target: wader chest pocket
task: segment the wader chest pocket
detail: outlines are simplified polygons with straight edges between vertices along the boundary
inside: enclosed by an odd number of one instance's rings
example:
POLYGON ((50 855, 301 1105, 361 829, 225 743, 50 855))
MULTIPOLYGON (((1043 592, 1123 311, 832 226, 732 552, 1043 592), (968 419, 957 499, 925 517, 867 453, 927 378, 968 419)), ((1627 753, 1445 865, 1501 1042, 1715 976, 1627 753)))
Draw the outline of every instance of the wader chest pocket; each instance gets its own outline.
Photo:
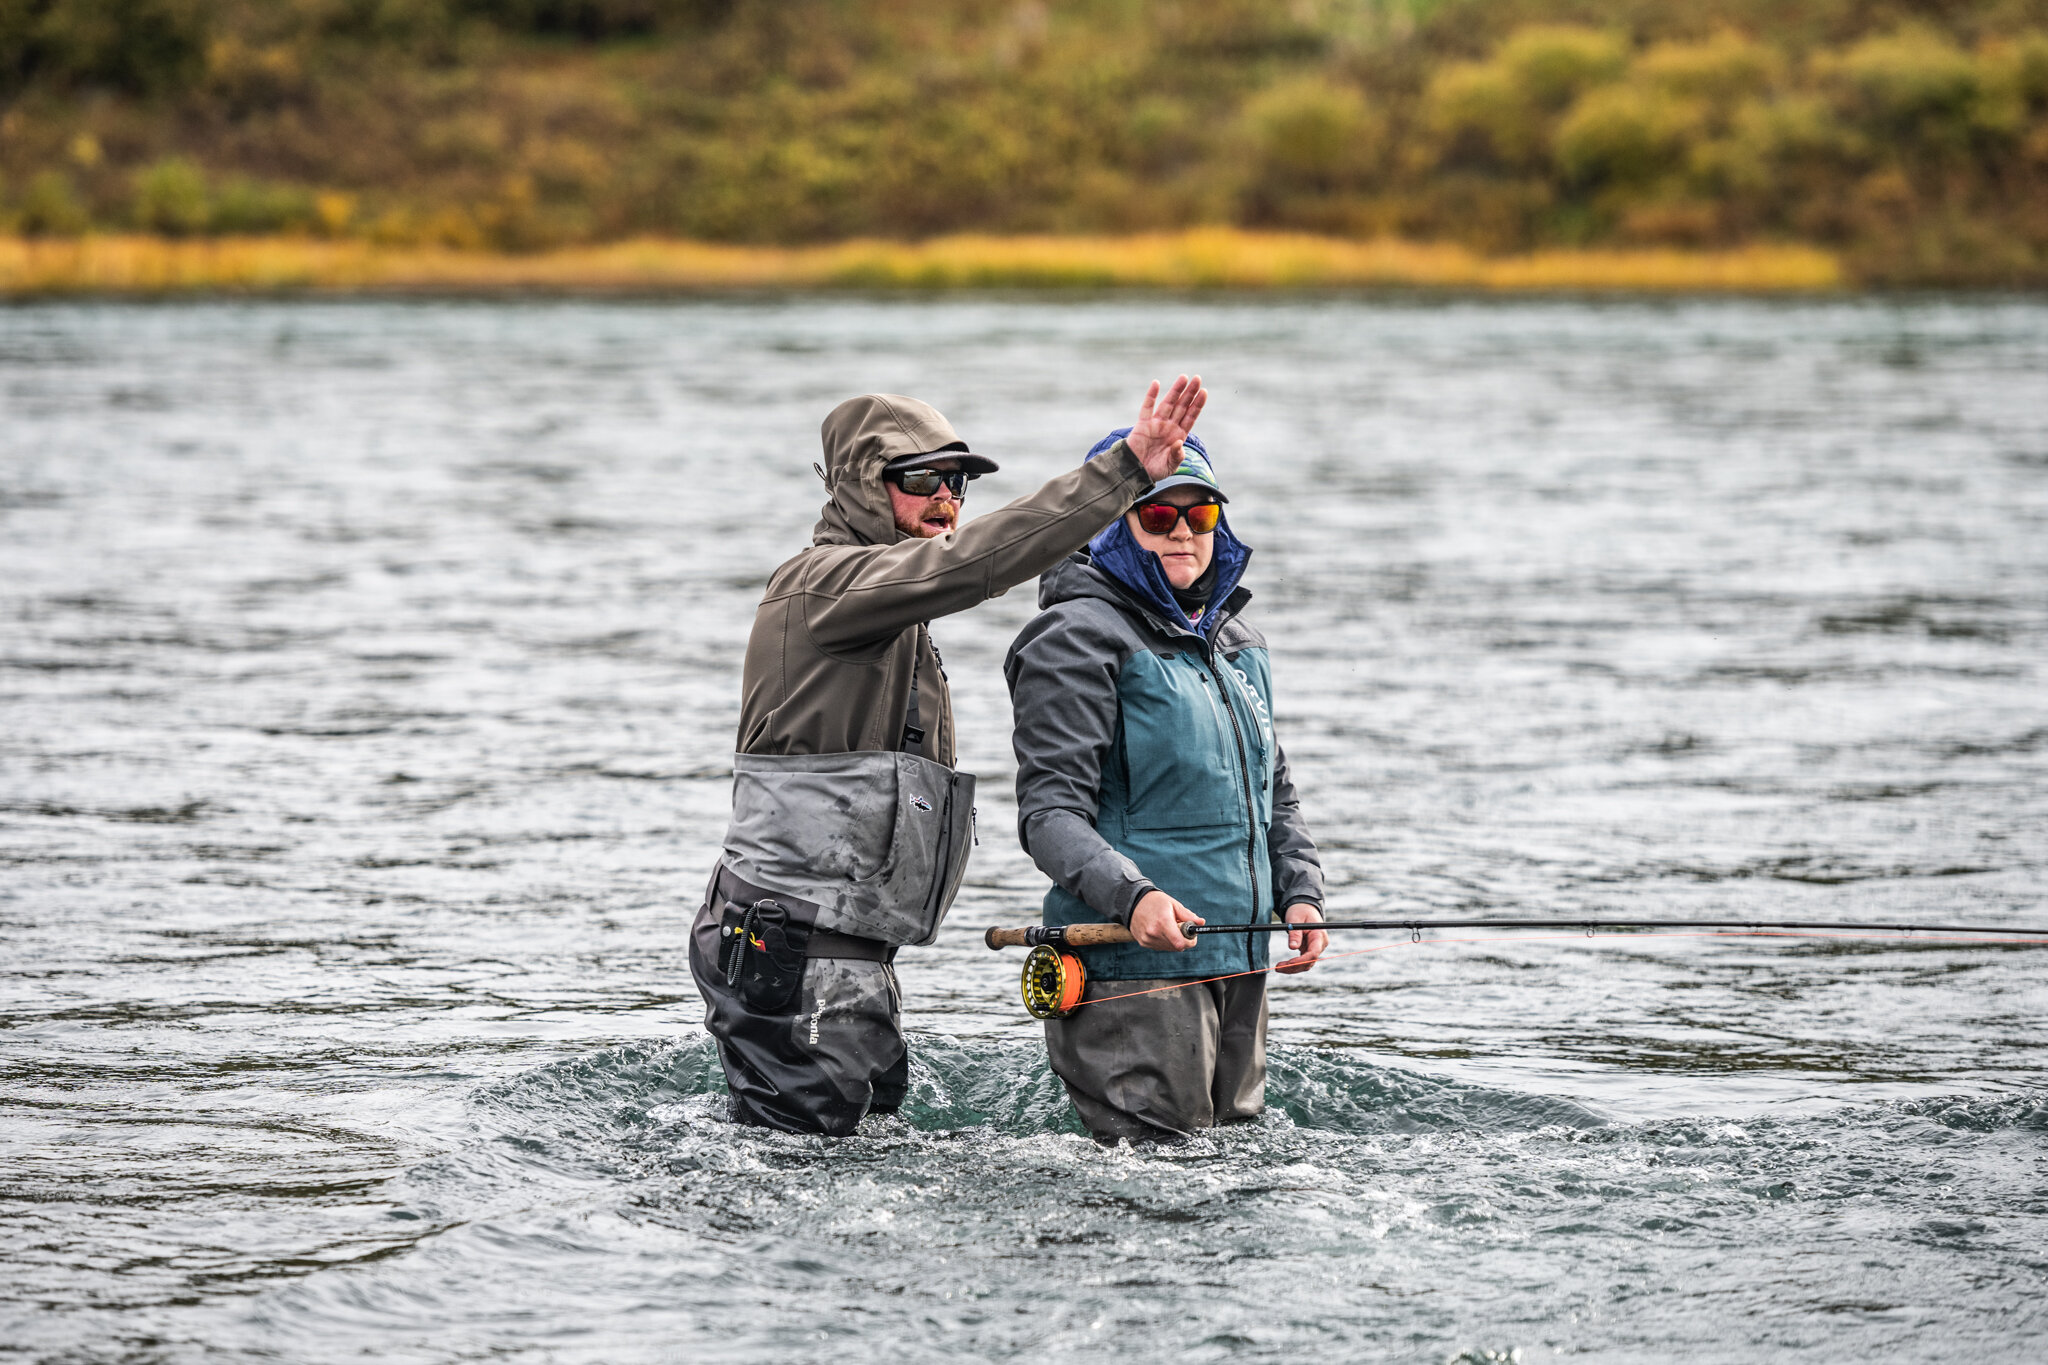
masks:
POLYGON ((860 751, 825 755, 734 755, 733 814, 724 843, 724 862, 743 882, 815 905, 802 926, 900 946, 932 942, 962 880, 972 842, 974 777, 935 761, 899 751, 860 751))
POLYGON ((736 990, 747 1007, 763 1013, 785 1013, 794 1005, 802 980, 810 929, 792 921, 786 908, 772 900, 762 900, 746 907, 727 901, 722 910, 719 937, 719 964, 727 986, 736 990))

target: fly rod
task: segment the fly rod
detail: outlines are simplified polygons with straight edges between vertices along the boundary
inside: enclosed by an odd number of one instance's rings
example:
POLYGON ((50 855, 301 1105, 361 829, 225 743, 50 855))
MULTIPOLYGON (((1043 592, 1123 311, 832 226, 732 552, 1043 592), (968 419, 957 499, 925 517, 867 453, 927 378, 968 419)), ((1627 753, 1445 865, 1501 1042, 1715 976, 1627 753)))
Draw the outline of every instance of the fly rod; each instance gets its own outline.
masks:
MULTIPOLYGON (((1809 921, 1749 919, 1591 917, 1525 917, 1364 919, 1317 921, 1297 924, 1272 921, 1245 924, 1181 925, 1182 934, 1191 940, 1203 935, 1268 933, 1314 930, 1408 931, 1415 938, 1428 929, 1514 929, 1579 930, 1591 934, 1601 929, 1770 931, 2018 936, 2048 940, 2048 928, 1865 921, 1809 921)), ((1136 942, 1128 927, 1113 923, 1090 923, 1060 926, 991 927, 984 936, 988 948, 1054 946, 1098 946, 1136 942)))
MULTIPOLYGON (((1948 942, 1976 940, 1983 943, 2048 944, 2048 928, 1913 923, 1886 921, 1583 917, 1392 918, 1318 921, 1296 924, 1273 921, 1246 924, 1180 925, 1190 942, 1203 935, 1273 933, 1313 930, 1407 931, 1412 942, 1421 943, 1424 929, 1496 929, 1577 930, 1592 938, 1600 930, 1694 931, 1709 934, 1928 934, 1948 942)), ((1020 984, 1027 1011, 1041 1019, 1060 1019, 1080 1008, 1087 975, 1081 960, 1065 949, 1136 942, 1127 926, 1113 923, 1087 923, 1061 926, 990 927, 984 937, 990 949, 1018 946, 1029 948, 1020 984)))

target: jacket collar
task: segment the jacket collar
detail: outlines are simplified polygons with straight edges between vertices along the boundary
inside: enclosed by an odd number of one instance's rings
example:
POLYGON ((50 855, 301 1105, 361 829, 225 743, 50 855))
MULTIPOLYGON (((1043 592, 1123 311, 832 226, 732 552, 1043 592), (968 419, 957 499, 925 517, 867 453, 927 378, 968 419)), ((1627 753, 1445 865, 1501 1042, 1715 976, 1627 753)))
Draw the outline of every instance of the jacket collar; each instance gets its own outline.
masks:
POLYGON ((1226 515, 1220 519, 1214 535, 1214 556, 1218 570, 1214 586, 1199 623, 1191 622, 1175 600, 1158 556, 1139 545, 1122 515, 1089 543, 1090 562, 1154 615, 1185 630, 1211 639, 1226 614, 1253 551, 1233 535, 1226 515))
POLYGON ((1176 605, 1166 614, 1093 561, 1089 550, 1079 551, 1040 577, 1039 604, 1042 609, 1070 600, 1091 597, 1108 601, 1122 610, 1137 615, 1162 635, 1192 639, 1211 646, 1223 625, 1238 616, 1253 597, 1249 589, 1238 586, 1204 614, 1204 632, 1194 631, 1176 605))

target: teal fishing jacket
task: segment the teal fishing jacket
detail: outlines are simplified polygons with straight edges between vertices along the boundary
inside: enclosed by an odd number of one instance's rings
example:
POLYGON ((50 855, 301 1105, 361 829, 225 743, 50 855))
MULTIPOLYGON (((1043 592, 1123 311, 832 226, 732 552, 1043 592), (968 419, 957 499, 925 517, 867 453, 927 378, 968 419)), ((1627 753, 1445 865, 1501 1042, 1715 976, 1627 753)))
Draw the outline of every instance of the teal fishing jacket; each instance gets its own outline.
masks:
MULTIPOLYGON (((1272 694, 1267 642, 1239 617, 1251 594, 1238 587, 1210 610, 1199 632, 1142 601, 1083 554, 1073 556, 1040 579, 1040 611, 1014 642, 1004 665, 1014 710, 1020 840, 1055 885, 1044 898, 1044 923, 1127 922, 1137 899, 1156 886, 1211 923, 1267 921, 1293 902, 1324 903, 1322 875, 1271 720, 1272 694)), ((1269 934, 1203 936, 1185 953, 1158 952, 1134 944, 1077 950, 1091 978, 1107 980, 1187 979, 1266 967, 1269 934)))

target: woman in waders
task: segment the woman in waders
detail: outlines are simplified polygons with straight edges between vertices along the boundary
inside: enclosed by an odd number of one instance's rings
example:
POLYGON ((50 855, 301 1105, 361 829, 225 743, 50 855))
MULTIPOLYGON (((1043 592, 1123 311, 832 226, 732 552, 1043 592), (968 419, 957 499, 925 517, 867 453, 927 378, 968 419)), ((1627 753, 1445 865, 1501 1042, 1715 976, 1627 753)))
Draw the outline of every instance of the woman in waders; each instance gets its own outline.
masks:
MULTIPOLYGON (((1251 554, 1222 516, 1226 499, 1204 447, 1190 435, 1179 468, 1088 545, 1040 579, 1040 611, 1011 646, 1005 670, 1013 701, 1020 836, 1026 850, 1055 884, 1043 901, 1047 925, 1115 920, 1131 927, 1136 943, 1078 949, 1087 984, 1078 1009, 1045 1025, 1050 1062, 1097 1139, 1178 1140, 1203 1127, 1257 1116, 1264 1104, 1267 934, 1184 937, 1182 923, 1317 922, 1324 899, 1321 866, 1272 726, 1270 667, 1265 639, 1241 616, 1252 594, 1239 585, 1251 554)), ((1309 970, 1327 947, 1323 931, 1304 929, 1287 935, 1292 957, 1273 966, 1284 973, 1309 970)), ((1088 460, 1116 447, 1120 430, 1093 447, 1088 460)))

